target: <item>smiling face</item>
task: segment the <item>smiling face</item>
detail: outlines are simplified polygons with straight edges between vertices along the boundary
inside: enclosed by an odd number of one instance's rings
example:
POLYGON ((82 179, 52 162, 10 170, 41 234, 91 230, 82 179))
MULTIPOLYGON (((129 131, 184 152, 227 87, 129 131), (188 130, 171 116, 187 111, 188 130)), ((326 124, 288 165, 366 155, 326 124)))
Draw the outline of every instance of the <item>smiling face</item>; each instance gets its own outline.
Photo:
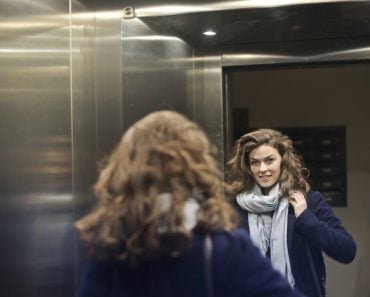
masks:
POLYGON ((256 183, 261 187, 264 194, 268 194, 270 190, 279 180, 281 172, 281 164, 282 158, 279 153, 276 149, 268 145, 261 145, 250 152, 249 156, 249 160, 250 168, 252 175, 256 183))

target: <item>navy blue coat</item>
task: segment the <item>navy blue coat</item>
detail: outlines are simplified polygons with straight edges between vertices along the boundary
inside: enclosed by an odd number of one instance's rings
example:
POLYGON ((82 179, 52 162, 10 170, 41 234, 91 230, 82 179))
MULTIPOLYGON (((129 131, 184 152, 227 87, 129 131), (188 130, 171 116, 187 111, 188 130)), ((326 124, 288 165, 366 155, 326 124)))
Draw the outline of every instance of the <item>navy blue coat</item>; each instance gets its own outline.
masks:
MULTIPOLYGON (((330 207, 321 193, 311 191, 307 193, 307 207, 298 218, 295 217, 293 207, 289 205, 287 240, 292 271, 295 281, 295 287, 308 296, 313 297, 319 296, 315 284, 312 270, 311 270, 307 248, 310 250, 318 281, 324 296, 325 296, 325 286, 326 274, 325 265, 322 252, 333 259, 342 263, 349 263, 354 259, 356 252, 356 245, 352 237, 345 229, 330 207)), ((241 214, 241 225, 249 232, 248 218, 247 211, 242 209, 235 203, 235 206, 241 214)))
MULTIPOLYGON (((195 233, 192 247, 184 254, 178 258, 165 259, 143 264, 136 268, 130 268, 123 262, 90 262, 83 277, 78 297, 120 297, 124 296, 157 297, 207 297, 205 286, 204 255, 203 251, 204 235, 195 233)), ((230 232, 216 233, 212 235, 213 246, 212 271, 214 290, 214 297, 263 297, 294 297, 303 296, 293 290, 282 276, 272 268, 270 262, 260 254, 259 250, 254 246, 245 230, 240 229, 230 232)))

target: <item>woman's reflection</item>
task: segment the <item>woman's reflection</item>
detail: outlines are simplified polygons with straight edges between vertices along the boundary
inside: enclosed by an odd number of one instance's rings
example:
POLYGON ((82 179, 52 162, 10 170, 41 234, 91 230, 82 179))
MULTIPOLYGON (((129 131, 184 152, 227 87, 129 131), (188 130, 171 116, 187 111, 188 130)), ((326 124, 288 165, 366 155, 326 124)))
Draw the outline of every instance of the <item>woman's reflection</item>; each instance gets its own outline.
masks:
POLYGON ((271 260, 273 266, 285 276, 290 284, 310 297, 325 296, 325 266, 322 251, 335 260, 344 263, 349 263, 354 259, 356 252, 356 245, 350 234, 344 228, 320 192, 311 191, 308 183, 304 174, 306 170, 303 166, 301 159, 296 153, 289 138, 276 130, 268 129, 261 129, 244 135, 237 141, 233 157, 229 163, 231 183, 229 190, 230 194, 235 197, 234 204, 241 214, 242 224, 249 232, 253 242, 257 245, 262 253, 271 260))

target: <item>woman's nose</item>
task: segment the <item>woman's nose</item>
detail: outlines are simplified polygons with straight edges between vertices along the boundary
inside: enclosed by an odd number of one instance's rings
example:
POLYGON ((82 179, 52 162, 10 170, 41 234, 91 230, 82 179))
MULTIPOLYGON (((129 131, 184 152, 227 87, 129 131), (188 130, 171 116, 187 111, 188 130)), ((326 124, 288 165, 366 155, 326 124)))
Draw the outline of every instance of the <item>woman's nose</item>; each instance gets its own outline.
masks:
POLYGON ((260 167, 260 171, 262 171, 262 172, 267 170, 267 167, 265 163, 263 162, 262 161, 260 167))

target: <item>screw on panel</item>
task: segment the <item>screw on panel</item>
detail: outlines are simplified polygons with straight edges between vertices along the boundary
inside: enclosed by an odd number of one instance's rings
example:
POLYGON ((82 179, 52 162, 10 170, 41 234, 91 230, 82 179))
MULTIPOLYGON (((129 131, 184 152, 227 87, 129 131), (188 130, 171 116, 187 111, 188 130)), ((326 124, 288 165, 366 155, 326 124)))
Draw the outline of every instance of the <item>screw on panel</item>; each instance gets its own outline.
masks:
POLYGON ((135 12, 133 7, 129 6, 128 6, 123 9, 123 18, 126 19, 131 19, 135 17, 135 12))

